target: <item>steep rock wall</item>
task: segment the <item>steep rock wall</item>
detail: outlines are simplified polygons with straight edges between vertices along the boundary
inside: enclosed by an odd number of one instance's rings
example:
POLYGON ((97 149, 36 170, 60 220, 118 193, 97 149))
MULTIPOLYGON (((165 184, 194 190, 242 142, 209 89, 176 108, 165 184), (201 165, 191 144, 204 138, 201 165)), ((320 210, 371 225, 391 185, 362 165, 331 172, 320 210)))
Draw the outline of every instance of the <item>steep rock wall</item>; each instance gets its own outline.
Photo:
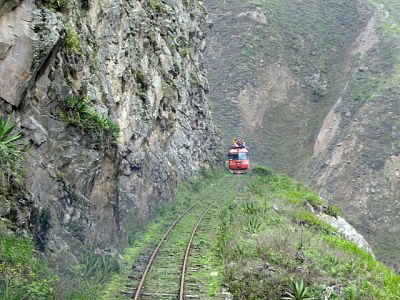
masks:
POLYGON ((205 94, 208 87, 203 65, 204 33, 208 27, 204 5, 198 1, 183 2, 179 1, 39 1, 25 0, 21 1, 2 1, 0 9, 0 105, 3 114, 10 115, 25 136, 24 151, 26 159, 27 186, 34 204, 29 215, 18 208, 2 212, 2 216, 30 229, 43 249, 80 255, 81 251, 89 248, 118 249, 135 234, 136 227, 149 218, 155 205, 170 199, 178 183, 185 177, 194 176, 200 167, 213 163, 216 154, 217 142, 205 94), (116 124, 121 132, 116 134, 116 124))

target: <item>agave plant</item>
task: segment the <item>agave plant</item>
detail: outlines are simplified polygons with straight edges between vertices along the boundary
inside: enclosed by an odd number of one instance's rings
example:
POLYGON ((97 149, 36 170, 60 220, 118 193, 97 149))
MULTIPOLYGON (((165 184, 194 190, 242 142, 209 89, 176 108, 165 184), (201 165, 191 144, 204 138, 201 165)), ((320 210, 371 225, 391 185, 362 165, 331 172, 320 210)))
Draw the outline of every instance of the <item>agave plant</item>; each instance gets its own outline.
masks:
POLYGON ((246 231, 252 234, 253 234, 257 233, 260 229, 262 225, 262 223, 259 218, 249 218, 249 219, 246 225, 246 231))
POLYGON ((14 164, 17 159, 20 158, 20 151, 17 149, 16 142, 23 137, 20 133, 13 133, 15 126, 11 125, 8 120, 0 115, 0 165, 10 166, 14 164))
POLYGON ((308 297, 309 290, 307 286, 304 283, 303 279, 299 280, 301 281, 292 281, 292 289, 293 289, 292 293, 286 291, 286 295, 281 298, 283 300, 312 300, 315 298, 311 297, 308 297))
POLYGON ((255 202, 248 202, 244 204, 243 208, 244 212, 250 215, 255 215, 259 213, 259 208, 255 202))

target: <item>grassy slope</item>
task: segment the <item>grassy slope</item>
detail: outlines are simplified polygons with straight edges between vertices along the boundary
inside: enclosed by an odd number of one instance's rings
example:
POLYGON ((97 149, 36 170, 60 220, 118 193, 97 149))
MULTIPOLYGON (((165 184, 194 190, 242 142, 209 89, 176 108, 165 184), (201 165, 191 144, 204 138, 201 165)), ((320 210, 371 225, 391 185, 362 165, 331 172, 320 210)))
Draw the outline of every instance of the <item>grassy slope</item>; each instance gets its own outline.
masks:
MULTIPOLYGON (((199 244, 204 246, 200 253, 200 261, 205 267, 198 272, 197 280, 203 284, 203 290, 209 299, 217 299, 222 284, 228 287, 236 299, 279 299, 282 294, 291 290, 291 277, 295 280, 303 278, 316 299, 320 299, 326 287, 332 287, 333 291, 329 299, 396 299, 396 292, 400 287, 400 277, 395 274, 368 254, 351 243, 342 239, 333 228, 318 219, 310 210, 310 206, 321 207, 333 214, 338 213, 336 209, 328 206, 311 190, 285 176, 274 174, 268 169, 256 168, 254 174, 249 176, 250 181, 235 198, 230 196, 226 204, 219 207, 219 217, 211 219, 214 229, 207 234, 202 234, 199 244)), ((163 208, 161 216, 152 223, 142 237, 139 237, 132 247, 126 250, 122 272, 114 277, 103 295, 102 299, 127 299, 119 291, 125 289, 132 262, 151 240, 159 239, 163 227, 188 205, 189 201, 209 192, 209 186, 213 182, 217 193, 224 190, 224 182, 229 180, 229 176, 220 173, 205 180, 194 190, 187 186, 182 189, 175 202, 163 208)))
POLYGON ((55 283, 58 279, 54 271, 47 267, 41 254, 36 251, 34 245, 29 239, 22 237, 17 237, 1 232, 0 237, 0 299, 5 300, 12 299, 16 300, 21 299, 53 299, 55 296, 55 283))
POLYGON ((334 229, 316 217, 310 210, 310 206, 318 207, 322 200, 309 189, 287 177, 271 173, 268 169, 256 168, 250 184, 238 198, 227 205, 221 212, 220 236, 223 247, 223 257, 225 265, 225 281, 236 299, 278 299, 286 292, 291 290, 291 278, 295 281, 303 279, 310 289, 310 295, 318 299, 340 299, 358 299, 362 300, 397 299, 400 288, 400 277, 353 244, 341 238, 334 229))

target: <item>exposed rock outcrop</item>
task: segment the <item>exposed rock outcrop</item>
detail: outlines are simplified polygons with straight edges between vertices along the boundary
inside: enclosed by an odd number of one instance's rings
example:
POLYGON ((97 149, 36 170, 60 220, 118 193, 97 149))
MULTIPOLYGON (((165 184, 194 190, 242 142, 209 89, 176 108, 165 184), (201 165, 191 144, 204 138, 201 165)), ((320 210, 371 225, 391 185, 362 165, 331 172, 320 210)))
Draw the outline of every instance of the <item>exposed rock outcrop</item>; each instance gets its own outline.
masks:
POLYGON ((27 84, 31 75, 30 71, 33 57, 33 40, 35 34, 31 28, 33 24, 33 0, 24 0, 20 6, 16 7, 19 3, 15 1, 7 1, 1 6, 0 15, 0 26, 2 29, 0 33, 0 97, 15 106, 19 106, 22 97, 26 90, 27 84), (12 10, 9 8, 15 8, 12 10))
POLYGON ((346 220, 338 216, 336 217, 330 216, 326 214, 321 213, 317 216, 325 222, 330 225, 334 228, 347 240, 353 243, 365 251, 374 256, 373 252, 369 244, 362 235, 357 232, 354 227, 349 224, 346 220))
POLYGON ((0 104, 2 113, 11 113, 29 143, 25 144, 27 185, 35 204, 32 214, 23 216, 30 220, 32 230, 41 245, 54 251, 62 249, 77 255, 83 250, 90 248, 120 248, 136 230, 136 224, 150 217, 155 204, 170 200, 178 183, 184 178, 195 175, 199 168, 214 162, 217 146, 216 136, 205 96, 208 86, 203 64, 204 34, 208 27, 205 8, 201 2, 161 1, 78 1, 59 2, 43 1, 34 4, 32 0, 25 0, 20 4, 16 1, 1 2, 0 25, 0 104), (83 105, 82 112, 75 105, 83 105), (116 126, 121 130, 116 137, 116 126))

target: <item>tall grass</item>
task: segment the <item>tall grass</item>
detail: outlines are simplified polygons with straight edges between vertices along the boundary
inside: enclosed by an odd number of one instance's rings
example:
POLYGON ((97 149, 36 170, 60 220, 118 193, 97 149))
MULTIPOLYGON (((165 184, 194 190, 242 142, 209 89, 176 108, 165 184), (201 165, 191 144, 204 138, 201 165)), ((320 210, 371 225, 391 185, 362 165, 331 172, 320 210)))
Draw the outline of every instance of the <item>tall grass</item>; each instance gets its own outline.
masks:
POLYGON ((118 260, 114 257, 110 255, 101 255, 89 254, 86 258, 83 264, 84 274, 86 277, 90 277, 94 279, 98 282, 102 283, 112 275, 120 270, 120 266, 118 260))

